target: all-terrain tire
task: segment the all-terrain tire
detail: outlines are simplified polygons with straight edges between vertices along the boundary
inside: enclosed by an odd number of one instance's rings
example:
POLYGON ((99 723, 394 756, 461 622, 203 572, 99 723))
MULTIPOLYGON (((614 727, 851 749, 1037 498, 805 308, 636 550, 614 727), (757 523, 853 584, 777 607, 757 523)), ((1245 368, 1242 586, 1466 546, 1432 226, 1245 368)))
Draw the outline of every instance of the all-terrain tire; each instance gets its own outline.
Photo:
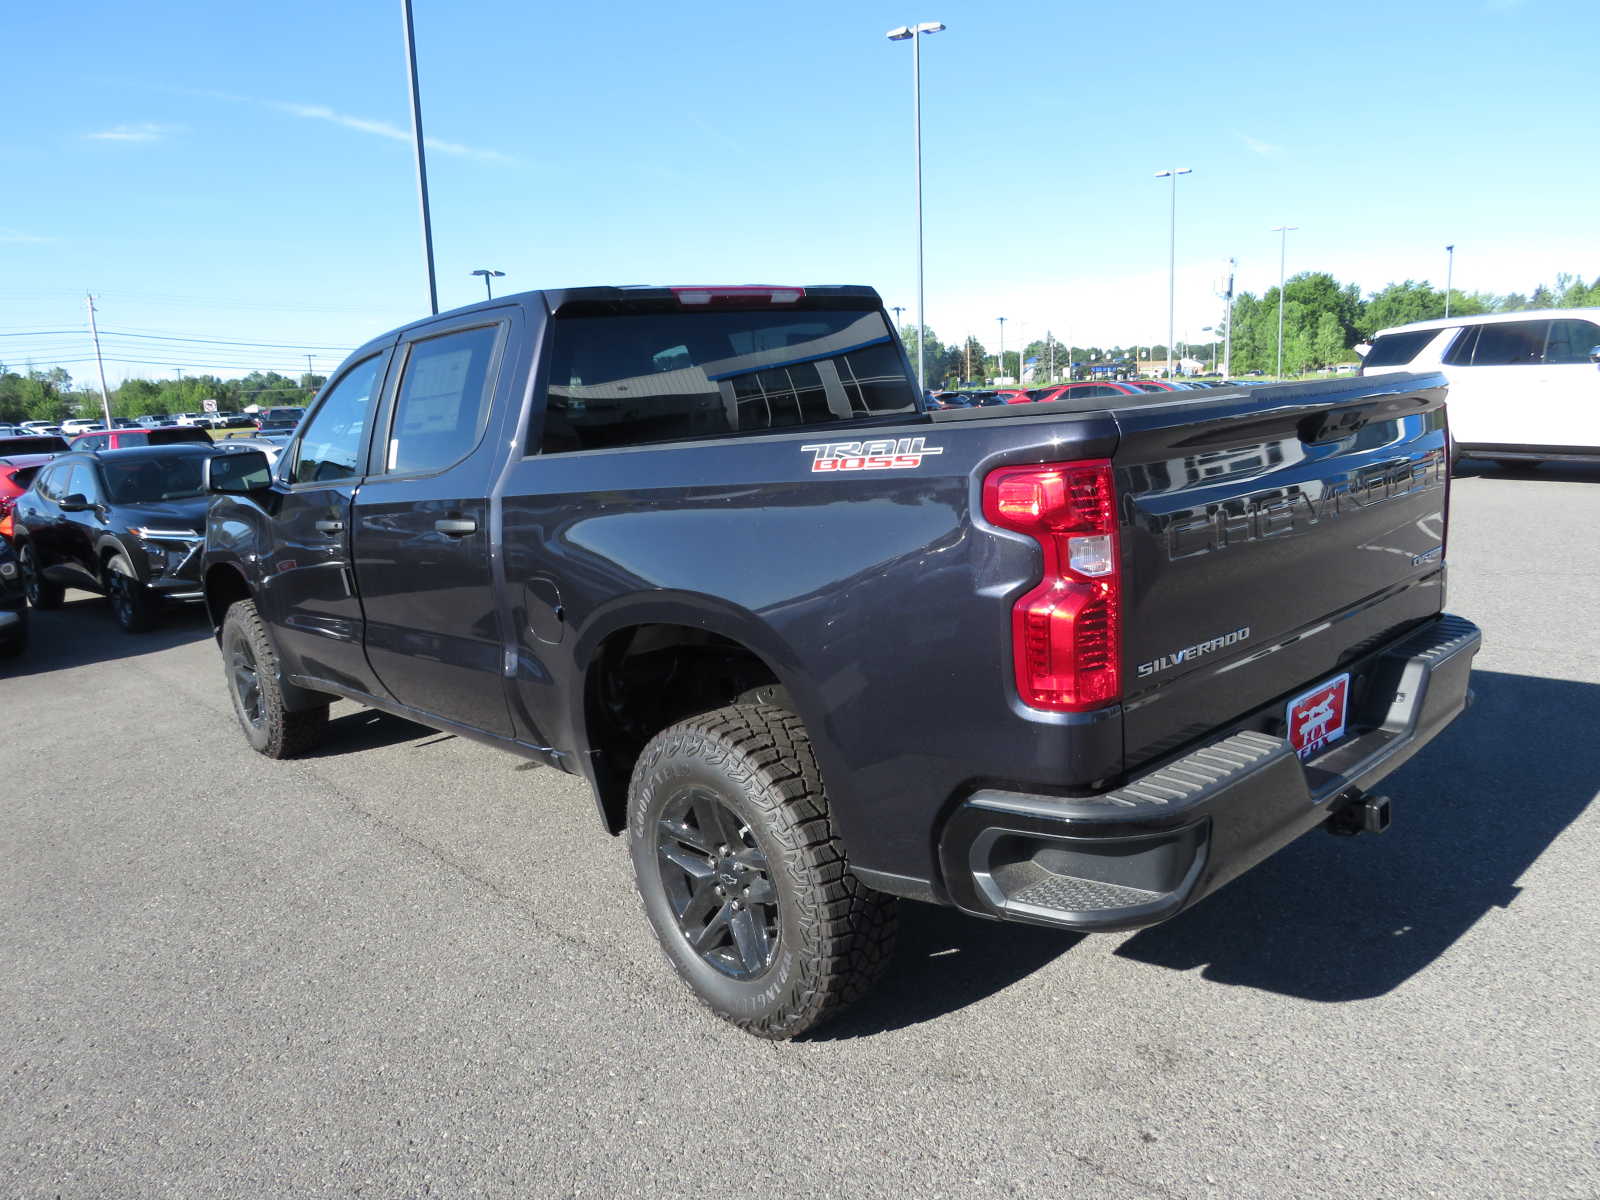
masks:
POLYGON ((318 746, 325 736, 329 709, 327 703, 293 713, 286 709, 280 684, 279 663, 276 648, 252 600, 240 600, 230 606, 224 618, 220 642, 230 697, 243 731, 253 749, 273 759, 296 757, 318 746))
POLYGON ((648 917, 671 962, 694 994, 720 1017, 761 1038, 787 1039, 812 1031, 869 991, 892 957, 898 917, 895 898, 868 888, 850 870, 843 847, 831 823, 825 790, 804 725, 792 711, 771 705, 734 704, 675 724, 647 742, 633 771, 629 792, 629 838, 637 885, 648 917), (725 882, 735 898, 742 880, 748 912, 721 909, 702 925, 690 895, 705 880, 694 873, 725 882), (746 941, 737 945, 732 926, 742 916, 748 923, 758 907, 767 923, 757 938, 763 954, 752 965, 746 941), (719 915, 729 928, 721 949, 705 950, 719 915), (713 828, 708 796, 721 806, 726 835, 719 839, 713 828))

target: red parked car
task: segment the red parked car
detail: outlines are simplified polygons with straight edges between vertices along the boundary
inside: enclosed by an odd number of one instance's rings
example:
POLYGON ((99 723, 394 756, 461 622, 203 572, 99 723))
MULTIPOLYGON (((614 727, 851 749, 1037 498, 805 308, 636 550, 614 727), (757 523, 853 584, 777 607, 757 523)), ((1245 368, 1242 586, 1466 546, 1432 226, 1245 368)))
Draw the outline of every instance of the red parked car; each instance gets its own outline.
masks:
POLYGON ((55 457, 54 453, 36 454, 15 454, 0 458, 0 536, 9 541, 12 535, 12 515, 17 498, 26 491, 38 469, 55 457))
POLYGON ((1081 381, 1031 390, 1024 394, 1024 399, 1042 403, 1067 398, 1080 399, 1140 393, 1143 389, 1130 383, 1118 381, 1081 381))
POLYGON ((137 446, 160 445, 189 442, 202 442, 209 443, 213 440, 203 427, 178 425, 146 428, 122 428, 81 434, 71 440, 71 449, 94 451, 129 448, 137 446))

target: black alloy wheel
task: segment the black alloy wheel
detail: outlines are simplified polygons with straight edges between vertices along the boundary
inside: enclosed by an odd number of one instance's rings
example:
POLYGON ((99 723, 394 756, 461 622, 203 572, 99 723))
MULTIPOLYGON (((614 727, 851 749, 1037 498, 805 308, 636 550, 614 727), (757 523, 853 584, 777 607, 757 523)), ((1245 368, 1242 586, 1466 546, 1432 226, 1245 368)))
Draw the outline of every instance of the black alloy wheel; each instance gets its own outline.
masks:
POLYGON ((780 935, 777 895, 769 872, 767 858, 757 844, 750 826, 705 787, 689 785, 670 798, 657 822, 657 853, 661 859, 662 881, 681 932, 691 948, 708 964, 733 979, 750 980, 769 969, 777 952, 780 935))
POLYGON ((845 847, 833 829, 826 792, 803 722, 794 712, 769 703, 734 704, 669 725, 646 743, 635 765, 629 787, 628 830, 635 880, 647 916, 672 966, 696 996, 721 1018, 756 1036, 781 1040, 807 1034, 865 993, 888 963, 895 943, 895 899, 865 886, 850 870, 845 847))
POLYGON ((46 610, 59 607, 63 600, 64 589, 58 584, 51 583, 43 578, 38 563, 35 550, 31 543, 24 542, 19 551, 19 567, 22 577, 25 597, 29 606, 35 609, 46 610))
POLYGON ((145 631, 155 623, 158 600, 141 581, 129 574, 124 559, 114 559, 104 567, 104 588, 115 619, 124 631, 132 633, 145 631), (118 569, 121 563, 125 569, 118 569))
POLYGON ((253 730, 261 730, 266 718, 266 708, 262 692, 258 665, 252 648, 246 639, 236 639, 232 643, 229 663, 230 675, 240 718, 253 730))

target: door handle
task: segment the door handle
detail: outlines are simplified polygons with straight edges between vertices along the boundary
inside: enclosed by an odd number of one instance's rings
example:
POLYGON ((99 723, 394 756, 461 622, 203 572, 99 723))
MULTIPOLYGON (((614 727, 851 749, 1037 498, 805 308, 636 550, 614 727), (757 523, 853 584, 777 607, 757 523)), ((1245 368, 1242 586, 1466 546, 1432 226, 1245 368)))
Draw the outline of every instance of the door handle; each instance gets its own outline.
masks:
POLYGON ((437 531, 453 537, 458 537, 473 533, 477 530, 477 521, 472 518, 447 518, 437 520, 434 527, 437 531))
POLYGON ((322 519, 315 522, 315 528, 320 532, 332 534, 342 532, 345 527, 344 522, 339 520, 322 519))

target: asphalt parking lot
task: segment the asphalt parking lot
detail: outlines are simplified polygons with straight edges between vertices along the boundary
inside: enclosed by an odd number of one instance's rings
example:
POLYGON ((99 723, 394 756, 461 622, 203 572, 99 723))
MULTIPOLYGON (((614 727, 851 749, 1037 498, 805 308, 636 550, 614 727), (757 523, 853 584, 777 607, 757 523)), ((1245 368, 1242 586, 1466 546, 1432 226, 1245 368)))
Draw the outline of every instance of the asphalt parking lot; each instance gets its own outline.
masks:
POLYGON ((1076 938, 908 905, 895 972, 873 997, 814 1041, 773 1046, 707 1016, 677 982, 638 911, 624 845, 605 837, 577 780, 408 723, 337 706, 334 737, 317 757, 277 764, 253 755, 237 732, 208 628, 192 610, 142 638, 119 633, 101 601, 78 593, 62 612, 37 614, 30 654, 0 674, 5 821, 0 827, 1 1196, 614 1195, 1181 1197, 1600 1197, 1600 636, 1591 617, 1599 590, 1600 467, 1504 471, 1486 466, 1455 481, 1450 607, 1484 627, 1473 710, 1389 782, 1396 824, 1385 837, 1308 837, 1175 921, 1134 935, 1076 938))

